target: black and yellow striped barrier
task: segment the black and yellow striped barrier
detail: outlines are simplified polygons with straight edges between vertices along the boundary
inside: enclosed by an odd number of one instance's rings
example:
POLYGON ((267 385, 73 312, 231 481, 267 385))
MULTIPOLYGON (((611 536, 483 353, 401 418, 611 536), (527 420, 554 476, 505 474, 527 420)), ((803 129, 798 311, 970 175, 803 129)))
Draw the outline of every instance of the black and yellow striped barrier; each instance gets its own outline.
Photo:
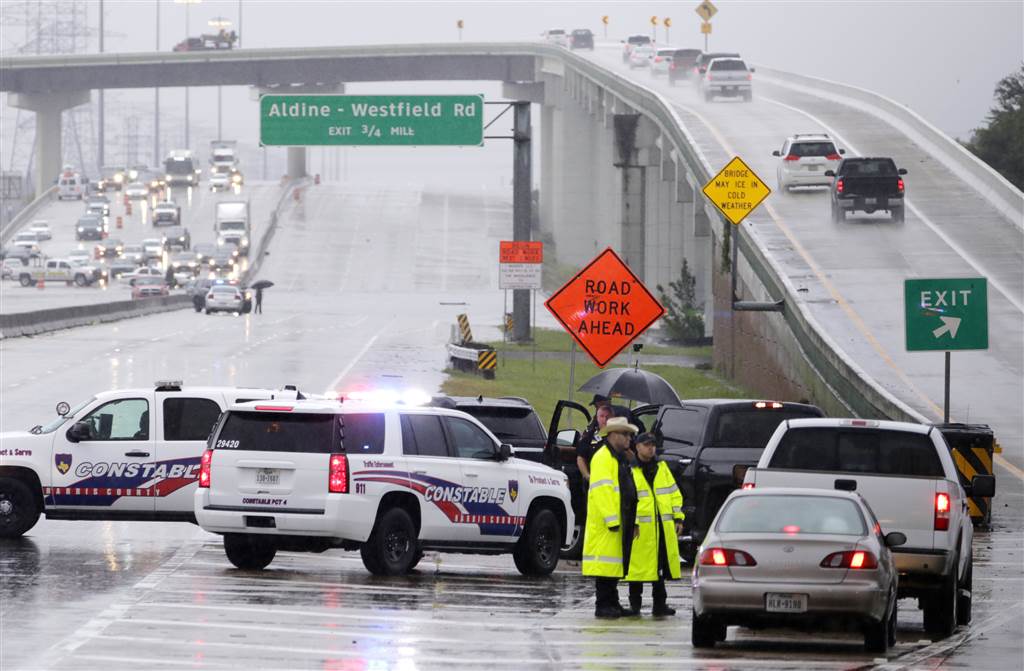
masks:
MULTIPOLYGON (((951 423, 936 425, 943 434, 950 447, 953 458, 959 473, 962 484, 969 485, 975 475, 993 475, 993 453, 998 449, 991 429, 988 425, 951 423)), ((968 497, 969 513, 975 525, 987 525, 991 523, 991 497, 968 497)))
POLYGON ((477 367, 483 374, 486 379, 493 379, 497 363, 497 352, 493 350, 484 350, 477 353, 477 367))
POLYGON ((461 344, 465 344, 473 342, 473 337, 468 318, 468 315, 464 314, 459 314, 457 317, 459 330, 461 339, 461 344))
POLYGON ((497 364, 497 352, 490 346, 472 341, 472 334, 467 314, 461 314, 457 316, 458 336, 453 331, 447 346, 450 366, 457 370, 476 373, 487 379, 495 379, 497 364))

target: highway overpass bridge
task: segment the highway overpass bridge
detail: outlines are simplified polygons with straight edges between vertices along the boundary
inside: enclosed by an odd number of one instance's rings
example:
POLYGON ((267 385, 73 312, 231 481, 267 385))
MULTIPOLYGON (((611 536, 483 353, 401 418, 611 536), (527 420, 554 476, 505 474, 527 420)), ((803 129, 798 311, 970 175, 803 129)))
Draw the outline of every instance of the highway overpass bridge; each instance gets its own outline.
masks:
POLYGON ((1003 465, 1023 477, 1021 418, 1024 328, 1024 196, 909 109, 873 93, 835 83, 759 68, 753 104, 705 104, 690 92, 624 69, 611 50, 585 56, 545 44, 459 44, 251 50, 218 53, 114 54, 0 59, 0 89, 13 94, 12 103, 40 113, 39 176, 59 169, 59 108, 80 102, 88 89, 223 85, 247 85, 270 89, 296 85, 334 87, 349 82, 393 80, 492 80, 504 82, 506 97, 541 104, 540 233, 549 238, 561 263, 579 265, 604 246, 614 246, 650 286, 675 280, 684 259, 696 277, 719 369, 766 395, 811 399, 832 412, 934 421, 941 417, 942 356, 905 353, 902 329, 902 280, 909 277, 986 276, 990 284, 990 350, 955 356, 953 419, 990 422, 1013 452, 1003 465), (700 194, 700 187, 733 155, 740 155, 771 184, 774 164, 770 154, 789 133, 828 130, 851 153, 891 155, 908 170, 909 215, 903 226, 872 217, 831 225, 823 193, 776 193, 740 227, 732 229, 700 194), (737 298, 783 302, 782 313, 734 312, 728 239, 739 235, 737 298))

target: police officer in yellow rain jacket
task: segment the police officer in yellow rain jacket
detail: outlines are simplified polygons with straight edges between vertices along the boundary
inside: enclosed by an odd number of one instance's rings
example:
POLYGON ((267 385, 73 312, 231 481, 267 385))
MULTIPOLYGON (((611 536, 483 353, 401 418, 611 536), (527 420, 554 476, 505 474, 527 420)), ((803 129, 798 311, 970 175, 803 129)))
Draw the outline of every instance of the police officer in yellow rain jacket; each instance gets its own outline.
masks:
POLYGON ((636 438, 637 464, 631 469, 637 491, 636 527, 639 532, 633 541, 626 579, 629 584, 630 609, 625 614, 634 615, 639 614, 642 600, 643 582, 653 582, 653 616, 672 616, 677 611, 666 604, 667 596, 664 579, 680 579, 678 540, 684 517, 682 510, 683 500, 677 484, 666 463, 657 459, 655 436, 644 432, 636 438))
POLYGON ((595 577, 596 605, 595 615, 600 618, 618 618, 626 612, 618 601, 617 583, 625 574, 624 567, 629 565, 630 546, 633 536, 636 505, 636 490, 627 455, 631 438, 639 430, 624 417, 612 417, 599 432, 604 440, 594 453, 590 463, 590 483, 588 491, 587 512, 582 558, 582 570, 584 575, 595 577))

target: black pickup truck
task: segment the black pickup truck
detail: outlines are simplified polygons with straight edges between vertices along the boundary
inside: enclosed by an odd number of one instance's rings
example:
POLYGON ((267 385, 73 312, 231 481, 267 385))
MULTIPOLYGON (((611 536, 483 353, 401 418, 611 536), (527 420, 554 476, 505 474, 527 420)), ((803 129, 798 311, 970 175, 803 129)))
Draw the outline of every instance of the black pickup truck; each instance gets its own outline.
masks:
POLYGON ((835 178, 831 190, 831 218, 834 223, 845 221, 847 212, 862 211, 870 214, 879 210, 888 211, 893 221, 901 223, 905 220, 905 208, 904 204, 905 186, 902 176, 908 174, 905 169, 897 169, 893 158, 877 157, 843 158, 835 171, 828 170, 823 175, 835 178))

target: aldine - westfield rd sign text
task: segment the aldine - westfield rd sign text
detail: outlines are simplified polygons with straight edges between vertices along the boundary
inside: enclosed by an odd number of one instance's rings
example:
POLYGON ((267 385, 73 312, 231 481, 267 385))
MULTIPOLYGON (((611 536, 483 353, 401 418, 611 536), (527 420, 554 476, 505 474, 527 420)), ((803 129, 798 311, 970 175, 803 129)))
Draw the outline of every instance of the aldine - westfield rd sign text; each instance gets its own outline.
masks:
POLYGON ((261 120, 260 136, 262 144, 268 146, 311 146, 315 145, 342 146, 368 145, 373 146, 413 146, 417 145, 478 146, 483 143, 483 95, 445 95, 439 96, 417 95, 399 96, 345 95, 265 95, 260 98, 261 120))

